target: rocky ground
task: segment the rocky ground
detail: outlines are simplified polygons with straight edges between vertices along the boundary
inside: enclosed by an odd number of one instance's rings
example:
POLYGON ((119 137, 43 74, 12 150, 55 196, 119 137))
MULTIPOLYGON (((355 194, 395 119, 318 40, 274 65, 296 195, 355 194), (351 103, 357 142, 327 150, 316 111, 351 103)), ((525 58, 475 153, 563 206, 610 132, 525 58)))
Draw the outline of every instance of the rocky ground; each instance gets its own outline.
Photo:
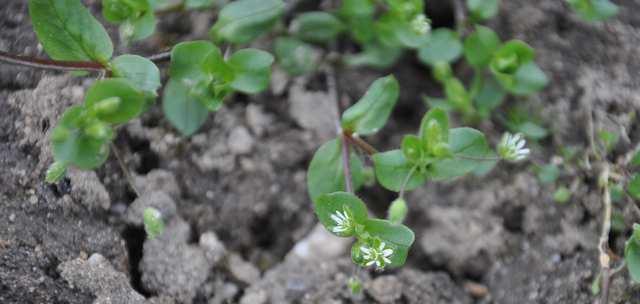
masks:
MULTIPOLYGON (((158 107, 119 130, 116 144, 134 178, 139 197, 130 189, 114 156, 97 172, 70 171, 67 179, 53 186, 43 182, 44 172, 52 160, 48 135, 65 107, 81 102, 91 79, 1 64, 0 73, 0 303, 422 303, 592 303, 590 287, 598 271, 596 246, 602 206, 594 174, 580 173, 580 184, 567 204, 554 203, 550 186, 539 183, 530 164, 501 165, 485 178, 471 177, 446 183, 430 184, 407 194, 411 212, 408 224, 417 234, 406 267, 381 273, 361 271, 365 293, 354 298, 345 286, 354 269, 347 254, 349 243, 331 236, 318 226, 306 191, 305 170, 314 151, 333 131, 332 119, 318 114, 332 110, 323 73, 292 79, 276 69, 270 92, 251 97, 239 96, 217 113, 211 115, 203 129, 190 138, 181 137, 164 119, 158 107), (158 208, 166 218, 166 230, 156 239, 146 240, 140 217, 146 206, 158 208)), ((634 0, 614 1, 622 7, 619 17, 604 24, 590 25, 579 20, 561 0, 507 0, 492 25, 503 37, 524 39, 536 49, 538 63, 551 79, 548 89, 525 102, 554 134, 533 147, 535 160, 548 163, 562 145, 588 145, 586 122, 591 108, 597 127, 625 131, 612 159, 619 157, 640 140, 639 124, 635 118, 640 112, 640 15, 640 3, 634 0)), ((372 79, 391 72, 399 78, 402 87, 401 100, 387 128, 371 141, 384 150, 398 145, 403 131, 414 132, 425 109, 419 95, 437 93, 437 87, 413 57, 407 56, 391 71, 354 70, 339 75, 339 82, 351 84, 344 90, 353 99, 362 94, 372 79)), ((0 11, 0 50, 43 56, 29 22, 25 0, 5 0, 0 11)), ((204 39, 213 16, 202 11, 165 17, 158 34, 143 44, 132 46, 131 51, 146 55, 180 40, 204 39)), ((611 303, 640 303, 640 288, 630 285, 626 272, 613 279, 611 303)), ((382 215, 393 195, 379 188, 367 188, 363 192, 373 212, 382 215)), ((504 127, 497 118, 478 126, 496 143, 504 127)), ((612 248, 619 254, 628 231, 612 234, 612 248)), ((446 5, 436 20, 446 26, 451 21, 446 5)), ((633 214, 626 214, 627 227, 633 222, 633 214)))

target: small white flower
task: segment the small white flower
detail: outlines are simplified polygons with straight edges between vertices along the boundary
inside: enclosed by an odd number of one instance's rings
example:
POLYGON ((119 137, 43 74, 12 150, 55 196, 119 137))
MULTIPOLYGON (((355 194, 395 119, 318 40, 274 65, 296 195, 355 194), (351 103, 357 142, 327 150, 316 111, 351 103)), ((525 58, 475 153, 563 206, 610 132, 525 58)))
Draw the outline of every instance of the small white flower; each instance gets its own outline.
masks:
POLYGON ((337 233, 347 233, 353 230, 353 222, 349 214, 346 210, 343 211, 336 211, 336 213, 332 214, 331 214, 330 218, 337 224, 332 228, 332 232, 337 233))
POLYGON ((393 249, 386 247, 386 242, 381 242, 377 248, 366 245, 361 246, 360 249, 363 254, 363 258, 365 261, 365 266, 370 266, 375 265, 379 269, 383 269, 386 265, 391 263, 390 257, 393 255, 393 249))
POLYGON ((530 152, 529 148, 525 148, 526 141, 521 134, 511 134, 507 132, 503 136, 498 146, 498 152, 503 159, 510 161, 519 161, 527 158, 530 152))

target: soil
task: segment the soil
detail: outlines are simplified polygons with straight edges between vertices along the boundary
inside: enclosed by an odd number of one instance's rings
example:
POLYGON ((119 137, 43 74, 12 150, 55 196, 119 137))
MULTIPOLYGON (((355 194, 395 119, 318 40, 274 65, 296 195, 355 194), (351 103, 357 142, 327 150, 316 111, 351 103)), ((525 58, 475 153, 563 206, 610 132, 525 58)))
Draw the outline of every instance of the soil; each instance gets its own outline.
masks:
MULTIPOLYGON (((0 303, 434 303, 592 303, 591 284, 598 274, 597 243, 602 211, 595 170, 568 173, 563 179, 579 181, 570 201, 562 205, 552 201, 553 186, 539 183, 531 164, 502 164, 484 177, 472 176, 446 183, 431 183, 407 194, 411 212, 407 223, 417 234, 405 267, 382 272, 360 271, 365 293, 353 297, 345 285, 355 269, 348 258, 349 242, 329 235, 317 224, 306 188, 306 168, 313 153, 332 133, 331 110, 324 72, 292 79, 276 68, 270 91, 256 96, 237 95, 220 111, 211 115, 201 131, 189 138, 182 137, 166 122, 158 106, 119 130, 115 144, 131 172, 140 197, 131 190, 114 156, 95 172, 70 171, 67 178, 53 186, 44 183, 44 172, 52 160, 48 135, 65 107, 79 103, 92 78, 1 64, 0 73, 0 303), (146 206, 155 206, 166 218, 166 229, 156 240, 146 240, 139 216, 146 206)), ((562 0, 511 0, 503 1, 499 15, 490 25, 505 39, 518 37, 536 48, 538 63, 552 81, 544 91, 523 103, 553 134, 532 147, 534 161, 548 164, 567 144, 585 148, 589 143, 587 124, 590 111, 596 128, 620 131, 621 140, 610 158, 615 161, 638 143, 640 104, 640 14, 640 1, 619 0, 620 15, 604 24, 587 24, 576 17, 562 0)), ((359 69, 340 72, 338 82, 351 101, 361 95, 373 79, 393 72, 402 84, 401 99, 387 127, 370 142, 384 151, 399 145, 403 132, 414 132, 425 109, 419 96, 440 93, 428 70, 408 54, 390 71, 359 69)), ((205 11, 164 16, 156 36, 120 50, 148 55, 183 40, 205 39, 214 17, 205 11)), ((0 13, 0 50, 45 57, 34 36, 24 0, 4 0, 0 13)), ((640 290, 623 271, 612 282, 610 303, 640 303, 640 290)), ((372 211, 381 217, 394 194, 373 186, 360 192, 372 211)), ((451 26, 454 18, 448 1, 429 1, 435 26, 451 26)), ((476 125, 495 143, 506 128, 500 117, 476 125)), ((629 230, 612 232, 611 249, 620 255, 629 230)), ((617 206, 628 228, 637 217, 625 206, 617 206)), ((85 1, 97 14, 100 1, 85 1)), ((269 37, 256 42, 257 47, 269 45, 269 37)), ((505 108, 523 100, 508 100, 505 108)), ((118 30, 108 27, 114 38, 118 30)), ((306 3, 304 9, 317 5, 306 3)))

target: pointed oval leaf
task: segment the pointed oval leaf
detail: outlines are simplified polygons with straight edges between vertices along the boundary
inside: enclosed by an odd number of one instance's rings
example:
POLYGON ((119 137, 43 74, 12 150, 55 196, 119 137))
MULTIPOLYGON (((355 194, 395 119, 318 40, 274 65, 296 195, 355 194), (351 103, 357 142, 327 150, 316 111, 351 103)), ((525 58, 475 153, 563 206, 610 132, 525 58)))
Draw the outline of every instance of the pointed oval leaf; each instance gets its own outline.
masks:
POLYGON ((336 38, 345 28, 341 21, 333 15, 326 12, 317 11, 315 12, 309 12, 300 14, 292 21, 291 30, 294 36, 303 40, 311 42, 327 42, 336 38))
POLYGON ((477 130, 470 128, 455 128, 450 130, 449 135, 449 145, 454 157, 436 161, 429 173, 430 178, 437 180, 450 179, 462 176, 473 171, 479 167, 492 166, 496 164, 495 154, 489 146, 483 133, 477 130))
MULTIPOLYGON (((342 159, 342 142, 336 138, 322 145, 316 152, 310 163, 307 175, 307 184, 310 197, 314 203, 320 195, 330 193, 341 191, 345 191, 344 178, 342 159)), ((361 160, 352 151, 351 156, 351 168, 354 190, 356 190, 364 183, 363 169, 361 160)))
POLYGON ((182 80, 170 79, 166 86, 164 91, 163 106, 164 114, 174 127, 175 127, 184 135, 189 136, 199 129, 202 124, 206 121, 208 114, 208 109, 196 98, 189 93, 190 89, 182 80))
POLYGON ((433 31, 424 46, 419 49, 418 58, 424 63, 432 66, 439 62, 453 62, 462 54, 463 46, 457 33, 449 29, 440 28, 433 31))
POLYGON ((373 237, 377 238, 386 243, 386 245, 393 249, 393 254, 389 257, 391 261, 390 267, 398 267, 404 265, 408 254, 408 251, 415 239, 413 231, 404 225, 391 223, 390 221, 378 219, 368 219, 365 224, 364 231, 373 237))
POLYGON ((161 87, 160 72, 154 63, 143 57, 135 55, 122 55, 112 60, 111 64, 113 76, 125 78, 138 89, 153 97, 157 96, 157 90, 161 87))
POLYGON ((399 96, 399 85, 393 74, 374 81, 368 89, 364 96, 355 104, 346 110, 342 116, 342 127, 347 130, 363 135, 373 134, 385 125, 396 103, 399 96))
POLYGON ((243 44, 248 43, 263 34, 269 31, 276 23, 284 11, 284 2, 280 0, 238 0, 225 5, 218 15, 218 20, 211 29, 210 34, 213 40, 217 42, 222 40, 237 44, 243 44))
POLYGON ((253 94, 258 93, 264 90, 269 86, 271 69, 274 59, 272 55, 264 51, 256 49, 243 49, 235 53, 229 58, 228 63, 231 68, 234 72, 234 78, 230 85, 235 90, 248 94, 253 94))
POLYGON ((398 192, 401 188, 409 173, 412 173, 406 185, 405 190, 411 190, 419 187, 424 184, 426 180, 425 176, 416 169, 412 170, 415 165, 411 163, 406 159, 401 150, 394 150, 386 152, 373 154, 373 159, 375 170, 375 174, 378 181, 381 185, 387 189, 398 192))
POLYGON ((492 30, 490 28, 478 25, 476 26, 476 30, 467 37, 464 42, 464 54, 467 61, 474 67, 483 67, 488 65, 494 53, 498 48, 501 41, 497 34, 492 30))
POLYGON ((29 11, 34 29, 46 53, 54 60, 79 61, 96 61, 106 64, 113 54, 113 44, 105 29, 91 14, 87 8, 78 0, 29 0, 29 11))

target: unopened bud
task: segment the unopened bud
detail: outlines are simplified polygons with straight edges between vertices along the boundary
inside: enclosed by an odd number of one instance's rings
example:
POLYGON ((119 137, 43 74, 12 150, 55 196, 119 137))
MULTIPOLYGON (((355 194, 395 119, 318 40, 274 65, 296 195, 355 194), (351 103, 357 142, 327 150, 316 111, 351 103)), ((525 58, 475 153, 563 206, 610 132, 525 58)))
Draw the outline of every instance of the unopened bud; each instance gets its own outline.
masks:
POLYGON ((388 220, 394 223, 398 224, 402 223, 405 219, 408 212, 408 208, 406 202, 403 198, 398 198, 392 202, 388 210, 388 220))

